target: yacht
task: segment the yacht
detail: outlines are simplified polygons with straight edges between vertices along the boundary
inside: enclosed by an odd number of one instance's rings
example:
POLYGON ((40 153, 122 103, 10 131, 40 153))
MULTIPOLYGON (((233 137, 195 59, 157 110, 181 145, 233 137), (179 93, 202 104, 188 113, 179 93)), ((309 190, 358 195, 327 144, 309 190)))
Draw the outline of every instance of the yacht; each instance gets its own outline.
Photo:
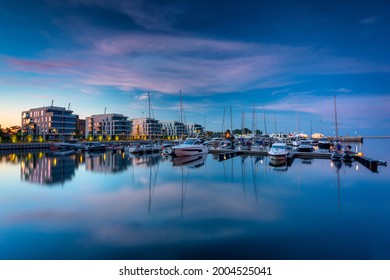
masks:
POLYGON ((297 151, 300 152, 313 152, 314 150, 314 149, 309 140, 301 140, 301 141, 298 147, 297 146, 297 151))
POLYGON ((203 140, 198 138, 187 138, 182 144, 172 147, 173 153, 177 156, 186 156, 202 154, 206 154, 208 153, 208 149, 203 145, 203 140))
POLYGON ((321 138, 318 142, 318 148, 321 149, 330 149, 331 143, 330 145, 330 141, 326 138, 321 138))
POLYGON ((161 147, 160 145, 152 144, 153 143, 149 143, 147 144, 138 144, 130 146, 125 149, 125 153, 136 154, 148 154, 160 152, 162 148, 161 147))
POLYGON ((272 144, 271 148, 268 152, 272 161, 274 162, 285 161, 287 156, 289 153, 289 151, 286 143, 281 143, 277 142, 277 143, 272 144))

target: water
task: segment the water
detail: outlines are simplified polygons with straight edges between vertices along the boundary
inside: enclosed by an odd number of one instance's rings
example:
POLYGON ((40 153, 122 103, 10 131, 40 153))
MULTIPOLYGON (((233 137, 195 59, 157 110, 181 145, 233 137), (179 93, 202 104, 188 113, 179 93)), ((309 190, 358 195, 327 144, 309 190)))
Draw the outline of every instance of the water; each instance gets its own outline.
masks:
MULTIPOLYGON (((220 162, 209 155, 190 166, 184 166, 161 157, 130 158, 122 154, 110 153, 90 155, 86 154, 63 157, 49 157, 41 152, 2 155, 0 163, 1 184, 0 191, 0 259, 322 259, 390 259, 390 227, 387 220, 390 215, 390 174, 388 167, 378 166, 378 173, 374 173, 358 163, 338 166, 327 160, 308 160, 296 159, 290 167, 275 168, 269 165, 269 157, 237 157, 220 162)), ((389 162, 389 139, 365 139, 365 143, 357 148, 368 156, 389 162)))

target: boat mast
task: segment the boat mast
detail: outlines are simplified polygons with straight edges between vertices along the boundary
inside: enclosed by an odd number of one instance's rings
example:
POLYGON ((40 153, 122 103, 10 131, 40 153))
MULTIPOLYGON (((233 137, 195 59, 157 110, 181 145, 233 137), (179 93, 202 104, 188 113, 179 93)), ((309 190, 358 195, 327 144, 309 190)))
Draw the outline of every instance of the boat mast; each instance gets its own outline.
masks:
POLYGON ((149 119, 148 128, 148 138, 150 142, 151 140, 151 132, 150 134, 151 130, 150 132, 151 128, 151 109, 150 96, 150 92, 148 92, 148 112, 149 110, 148 115, 149 119))
POLYGON ((252 120, 252 132, 253 136, 255 136, 256 124, 256 118, 255 107, 255 103, 253 103, 253 107, 252 120))
POLYGON ((183 112, 183 108, 182 97, 181 90, 179 91, 180 99, 180 118, 181 128, 182 126, 180 137, 182 141, 183 139, 183 133, 184 135, 183 131, 184 127, 183 112))
POLYGON ((233 134, 233 129, 232 122, 233 124, 232 119, 232 108, 230 104, 230 124, 231 134, 233 134))
POLYGON ((242 138, 244 138, 245 126, 245 112, 242 112, 242 117, 241 124, 242 128, 241 135, 242 133, 242 138))
POLYGON ((222 130, 222 134, 224 134, 224 129, 225 119, 225 115, 226 107, 224 107, 223 115, 222 130))
POLYGON ((274 122, 275 130, 275 134, 277 134, 277 128, 276 119, 276 115, 274 115, 274 122))
POLYGON ((264 123, 265 135, 267 135, 266 119, 265 114, 265 110, 263 105, 263 111, 264 123))
POLYGON ((335 121, 335 137, 338 138, 338 126, 337 115, 336 100, 336 94, 334 97, 334 105, 335 121))

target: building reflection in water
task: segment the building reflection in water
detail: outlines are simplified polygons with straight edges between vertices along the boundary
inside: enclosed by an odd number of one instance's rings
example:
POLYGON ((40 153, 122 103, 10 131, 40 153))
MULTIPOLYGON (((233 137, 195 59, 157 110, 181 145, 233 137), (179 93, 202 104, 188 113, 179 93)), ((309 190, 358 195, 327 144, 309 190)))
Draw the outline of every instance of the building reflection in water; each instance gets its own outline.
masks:
POLYGON ((117 173, 125 171, 132 163, 129 157, 123 153, 117 152, 106 152, 102 153, 84 153, 85 167, 87 171, 102 173, 117 173))
POLYGON ((127 156, 122 153, 115 153, 109 152, 97 154, 87 153, 82 153, 60 156, 51 155, 50 153, 36 152, 37 153, 19 154, 11 154, 3 157, 1 160, 21 165, 21 180, 24 181, 50 186, 58 184, 63 184, 67 181, 72 180, 75 175, 75 171, 80 167, 78 166, 85 164, 85 169, 88 171, 104 173, 116 173, 125 171, 132 163, 132 160, 127 156))
POLYGON ((20 155, 21 161, 21 180, 50 186, 58 184, 64 184, 64 182, 72 179, 75 175, 75 171, 78 167, 79 163, 77 160, 77 155, 61 156, 49 156, 41 152, 37 153, 30 153, 26 155, 20 155))

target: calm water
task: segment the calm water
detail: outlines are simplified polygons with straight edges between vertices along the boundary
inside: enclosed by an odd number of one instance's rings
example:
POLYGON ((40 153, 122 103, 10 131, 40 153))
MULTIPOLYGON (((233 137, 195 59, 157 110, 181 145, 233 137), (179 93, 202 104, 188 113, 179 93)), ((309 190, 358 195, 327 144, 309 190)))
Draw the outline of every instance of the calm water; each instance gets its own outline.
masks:
MULTIPOLYGON (((306 160, 296 159, 290 167, 276 168, 270 166, 268 157, 237 157, 220 162, 210 154, 189 166, 160 157, 129 158, 122 154, 110 153, 90 155, 86 154, 55 158, 36 151, 36 153, 5 154, 1 156, 0 167, 1 180, 0 195, 0 259, 390 259, 390 176, 389 167, 380 166, 376 174, 358 163, 336 166, 329 160, 306 160)), ((365 139, 365 143, 358 147, 368 156, 390 162, 390 139, 365 139)))

